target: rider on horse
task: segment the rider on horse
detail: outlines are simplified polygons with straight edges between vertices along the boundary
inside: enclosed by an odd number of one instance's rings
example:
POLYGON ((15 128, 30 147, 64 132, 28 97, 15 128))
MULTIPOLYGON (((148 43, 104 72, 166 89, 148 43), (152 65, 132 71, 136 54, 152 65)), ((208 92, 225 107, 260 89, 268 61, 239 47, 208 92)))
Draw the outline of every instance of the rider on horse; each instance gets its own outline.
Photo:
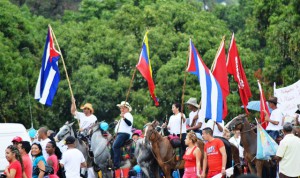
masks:
POLYGON ((133 117, 130 112, 131 112, 132 109, 129 103, 124 101, 121 102, 121 103, 117 105, 120 109, 121 115, 120 113, 121 118, 118 122, 115 128, 115 132, 116 136, 115 140, 113 144, 113 151, 114 155, 113 159, 114 165, 114 169, 116 170, 120 168, 120 167, 121 147, 124 146, 125 142, 130 139, 132 126, 133 124, 133 117))

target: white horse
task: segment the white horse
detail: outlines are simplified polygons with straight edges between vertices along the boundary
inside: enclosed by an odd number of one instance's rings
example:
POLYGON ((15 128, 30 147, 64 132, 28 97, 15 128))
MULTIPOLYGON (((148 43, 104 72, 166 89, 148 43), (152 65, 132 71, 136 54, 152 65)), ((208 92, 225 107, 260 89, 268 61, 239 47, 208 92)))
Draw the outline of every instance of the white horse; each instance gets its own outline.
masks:
POLYGON ((102 135, 98 121, 92 128, 91 133, 91 150, 93 153, 93 159, 94 163, 97 168, 97 172, 101 170, 103 178, 111 178, 112 176, 112 171, 107 168, 111 167, 111 159, 110 150, 108 146, 109 144, 110 138, 104 138, 102 135))
MULTIPOLYGON (((75 133, 72 127, 74 123, 75 122, 70 123, 66 122, 65 125, 62 126, 57 134, 56 133, 55 140, 58 141, 64 140, 69 136, 74 136, 76 138, 75 143, 77 149, 81 151, 87 163, 87 166, 88 168, 92 166, 92 162, 91 159, 88 154, 88 146, 81 140, 77 138, 76 137, 75 133)), ((86 169, 85 169, 81 172, 84 176, 86 172, 86 169)))

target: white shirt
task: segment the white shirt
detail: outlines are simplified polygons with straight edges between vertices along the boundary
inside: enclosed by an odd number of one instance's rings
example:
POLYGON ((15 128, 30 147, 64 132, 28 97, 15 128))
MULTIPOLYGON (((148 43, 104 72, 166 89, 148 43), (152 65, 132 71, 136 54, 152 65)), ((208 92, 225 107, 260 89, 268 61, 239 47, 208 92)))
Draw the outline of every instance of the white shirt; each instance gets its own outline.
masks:
MULTIPOLYGON (((167 126, 169 130, 170 134, 180 134, 181 117, 181 113, 179 112, 178 114, 174 115, 171 116, 168 123, 168 126, 167 126)), ((186 122, 183 122, 182 125, 182 131, 181 133, 186 133, 186 122)), ((183 117, 185 118, 185 116, 183 113, 183 117)), ((190 122, 192 120, 191 118, 190 122)))
POLYGON ((244 153, 244 148, 240 145, 241 137, 240 135, 238 138, 235 138, 234 136, 230 138, 229 141, 231 143, 235 145, 239 150, 239 157, 244 158, 243 151, 244 153))
MULTIPOLYGON (((219 130, 217 124, 215 124, 215 122, 211 119, 207 121, 206 126, 206 127, 210 127, 213 131, 213 136, 216 136, 223 137, 223 132, 219 130)), ((224 122, 223 119, 221 123, 219 123, 224 130, 224 122)))
POLYGON ((277 151, 276 155, 282 158, 280 162, 279 163, 279 172, 282 173, 287 176, 292 177, 296 177, 300 176, 300 156, 299 152, 300 144, 300 138, 292 134, 288 134, 284 136, 284 137, 281 141, 277 151))
POLYGON ((96 122, 97 120, 96 116, 92 114, 93 115, 87 116, 82 112, 75 111, 75 115, 74 118, 79 120, 80 124, 80 128, 82 129, 86 129, 87 128, 96 122))
POLYGON ((278 121, 280 123, 277 125, 275 125, 270 122, 269 121, 267 128, 266 126, 266 130, 271 130, 278 131, 282 129, 283 127, 283 122, 282 124, 283 118, 284 116, 282 112, 277 108, 278 109, 273 110, 270 116, 270 119, 274 121, 278 121))
POLYGON ((47 143, 51 141, 49 138, 47 138, 43 140, 41 138, 40 142, 39 142, 42 148, 43 158, 44 156, 45 160, 47 160, 49 156, 49 155, 46 151, 46 147, 47 143))
POLYGON ((202 123, 202 124, 199 130, 203 130, 201 129, 205 128, 205 118, 203 117, 201 117, 200 112, 197 111, 199 110, 195 111, 192 111, 189 113, 190 123, 187 125, 191 126, 193 119, 197 113, 198 113, 198 118, 195 125, 199 124, 197 123, 202 123))
POLYGON ((131 126, 128 126, 124 120, 125 119, 121 118, 115 128, 115 133, 127 133, 131 135, 132 133, 131 131, 133 123, 133 115, 132 117, 131 113, 128 112, 124 114, 124 118, 125 118, 131 122, 131 126))
POLYGON ((70 148, 72 149, 69 149, 63 153, 62 158, 60 161, 60 163, 64 165, 65 170, 66 178, 80 178, 80 167, 81 163, 85 162, 85 159, 82 153, 82 152, 75 148, 70 148))

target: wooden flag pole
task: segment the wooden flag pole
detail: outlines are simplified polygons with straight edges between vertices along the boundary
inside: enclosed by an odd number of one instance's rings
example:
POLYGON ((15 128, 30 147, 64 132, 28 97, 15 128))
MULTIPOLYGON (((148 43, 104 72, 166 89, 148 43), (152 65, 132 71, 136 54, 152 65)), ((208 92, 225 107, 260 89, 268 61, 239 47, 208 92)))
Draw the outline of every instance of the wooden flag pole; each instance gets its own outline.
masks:
POLYGON ((127 93, 125 102, 127 102, 129 97, 132 86, 135 76, 137 70, 136 66, 135 68, 132 76, 130 83, 127 93))
POLYGON ((48 25, 53 36, 56 44, 58 48, 58 50, 60 53, 62 61, 66 76, 66 78, 68 82, 69 88, 71 95, 72 98, 74 98, 73 92, 72 90, 70 81, 67 71, 63 57, 63 56, 58 43, 55 35, 53 30, 52 29, 51 25, 50 24, 48 25))
MULTIPOLYGON (((58 48, 59 53, 60 53, 64 69, 66 76, 66 78, 68 82, 70 92, 72 100, 73 103, 73 98, 75 101, 74 97, 73 92, 72 90, 70 81, 67 71, 63 57, 63 56, 58 43, 55 35, 53 30, 52 29, 51 25, 50 24, 48 25, 52 35, 53 35, 53 37, 58 48)), ((80 123, 79 119, 76 119, 78 123, 80 129, 80 123)), ((76 110, 76 106, 75 104, 75 108, 76 110)))
MULTIPOLYGON (((184 77, 184 81, 182 90, 182 94, 181 101, 182 99, 181 106, 181 114, 183 115, 184 108, 183 104, 184 106, 184 97, 186 82, 187 73, 186 69, 188 65, 189 57, 189 49, 188 47, 188 51, 187 55, 188 53, 187 57, 186 64, 184 72, 185 72, 184 77)), ((182 137, 182 126, 183 118, 181 115, 180 130, 180 140, 182 137)))

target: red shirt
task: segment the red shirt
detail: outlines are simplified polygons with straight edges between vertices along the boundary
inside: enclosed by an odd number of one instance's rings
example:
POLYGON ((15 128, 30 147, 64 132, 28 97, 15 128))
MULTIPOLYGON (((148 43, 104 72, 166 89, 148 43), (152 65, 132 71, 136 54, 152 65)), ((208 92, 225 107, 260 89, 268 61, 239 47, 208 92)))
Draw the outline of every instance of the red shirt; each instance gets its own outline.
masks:
POLYGON ((193 151, 197 148, 195 145, 194 147, 191 152, 191 153, 187 155, 186 152, 188 151, 187 149, 183 157, 183 158, 185 161, 184 167, 186 168, 189 167, 196 167, 196 158, 193 153, 195 152, 193 151))
POLYGON ((220 171, 221 173, 222 167, 222 155, 220 151, 220 148, 224 146, 223 142, 219 139, 215 138, 211 141, 206 143, 204 147, 204 151, 207 155, 207 159, 209 172, 214 171, 220 171))
POLYGON ((52 165, 54 172, 54 174, 49 175, 49 178, 59 178, 57 175, 58 167, 58 163, 59 165, 58 160, 58 159, 56 155, 54 154, 52 154, 52 155, 48 157, 47 161, 50 160, 53 162, 53 167, 52 165))
POLYGON ((21 163, 17 160, 12 162, 11 162, 8 168, 9 173, 11 173, 11 169, 13 169, 17 172, 16 173, 14 178, 22 178, 22 170, 21 163))
POLYGON ((24 167, 24 171, 27 177, 28 178, 32 178, 32 168, 33 170, 32 166, 32 162, 28 154, 26 154, 22 156, 23 163, 24 167))

